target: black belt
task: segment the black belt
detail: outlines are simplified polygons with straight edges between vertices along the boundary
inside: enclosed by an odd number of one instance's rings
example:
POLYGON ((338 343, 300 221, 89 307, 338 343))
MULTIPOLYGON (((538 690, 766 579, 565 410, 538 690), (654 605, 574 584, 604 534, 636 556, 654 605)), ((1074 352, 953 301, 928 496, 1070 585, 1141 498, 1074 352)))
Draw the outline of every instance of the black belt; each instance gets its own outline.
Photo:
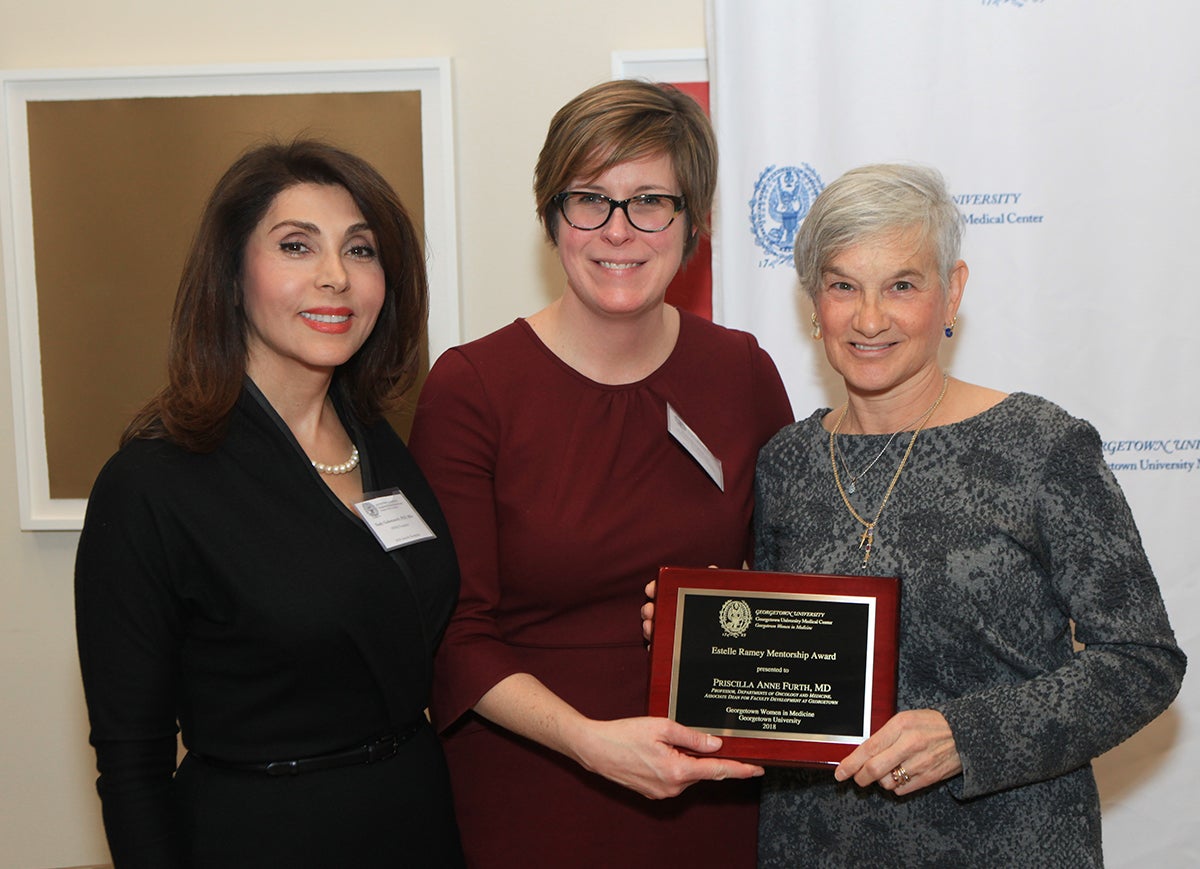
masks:
POLYGON ((216 767, 240 771, 264 773, 273 776, 295 775, 357 764, 369 764, 389 759, 398 753, 400 746, 410 740, 428 721, 423 717, 405 726, 393 734, 354 748, 312 757, 262 763, 246 763, 232 762, 193 752, 188 753, 205 763, 216 767))

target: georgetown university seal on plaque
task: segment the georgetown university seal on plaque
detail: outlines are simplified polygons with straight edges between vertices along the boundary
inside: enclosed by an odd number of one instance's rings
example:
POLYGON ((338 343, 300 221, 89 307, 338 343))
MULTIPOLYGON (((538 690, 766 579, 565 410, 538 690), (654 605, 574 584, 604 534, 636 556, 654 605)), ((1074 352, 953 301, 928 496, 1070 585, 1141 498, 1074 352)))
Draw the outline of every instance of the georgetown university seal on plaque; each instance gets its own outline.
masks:
POLYGON ((722 606, 719 613, 719 621, 725 637, 741 637, 745 635, 751 624, 752 618, 751 610, 746 601, 729 599, 722 606))
POLYGON ((760 267, 790 266, 796 232, 799 224, 824 186, 817 172, 808 163, 800 166, 767 166, 760 175, 755 185, 753 198, 749 202, 752 229, 756 244, 764 250, 765 256, 759 262, 760 267))

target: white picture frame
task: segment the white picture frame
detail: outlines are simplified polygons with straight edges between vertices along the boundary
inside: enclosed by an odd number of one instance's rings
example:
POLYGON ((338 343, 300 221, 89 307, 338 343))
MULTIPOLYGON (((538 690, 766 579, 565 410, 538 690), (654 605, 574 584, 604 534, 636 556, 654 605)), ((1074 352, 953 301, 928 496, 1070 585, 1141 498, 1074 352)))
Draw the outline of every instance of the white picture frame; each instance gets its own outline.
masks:
POLYGON ((708 82, 707 53, 702 47, 689 49, 624 51, 614 51, 612 57, 612 75, 614 79, 636 78, 659 82, 708 82))
POLYGON ((27 113, 28 104, 35 101, 120 99, 166 97, 400 92, 419 91, 426 251, 430 283, 428 335, 430 359, 462 340, 457 242, 451 68, 448 57, 376 61, 135 68, 0 71, 0 230, 10 350, 20 525, 25 531, 81 529, 87 499, 51 497, 46 442, 38 313, 37 278, 34 268, 33 203, 27 113))

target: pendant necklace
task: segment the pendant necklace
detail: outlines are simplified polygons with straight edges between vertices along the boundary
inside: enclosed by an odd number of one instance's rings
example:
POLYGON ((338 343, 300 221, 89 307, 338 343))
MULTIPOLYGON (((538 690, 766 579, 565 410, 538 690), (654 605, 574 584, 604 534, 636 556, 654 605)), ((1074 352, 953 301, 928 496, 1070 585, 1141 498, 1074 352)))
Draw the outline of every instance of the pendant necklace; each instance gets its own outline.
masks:
POLYGON ((948 374, 944 374, 942 388, 936 400, 921 416, 899 465, 872 520, 868 521, 859 514, 849 500, 848 494, 841 481, 836 453, 836 436, 848 412, 848 401, 830 433, 829 454, 836 487, 847 509, 853 517, 864 529, 859 538, 859 548, 863 553, 862 567, 866 566, 870 560, 874 537, 874 531, 911 454, 917 437, 942 402, 948 387, 948 374))
POLYGON ((902 432, 917 424, 927 411, 921 413, 915 418, 892 433, 878 454, 858 473, 854 474, 847 459, 839 444, 836 448, 837 454, 845 470, 848 480, 846 490, 848 494, 856 494, 858 481, 866 475, 883 456, 897 436, 902 432))

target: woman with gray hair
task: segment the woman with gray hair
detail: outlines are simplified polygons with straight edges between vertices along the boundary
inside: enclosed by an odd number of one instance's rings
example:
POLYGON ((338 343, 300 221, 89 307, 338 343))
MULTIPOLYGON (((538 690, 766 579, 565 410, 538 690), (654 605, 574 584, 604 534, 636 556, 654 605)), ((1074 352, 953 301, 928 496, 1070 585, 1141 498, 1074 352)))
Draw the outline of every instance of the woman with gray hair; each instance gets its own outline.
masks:
POLYGON ((760 453, 756 484, 756 568, 771 571, 899 576, 902 583, 897 714, 841 761, 834 771, 770 770, 764 788, 760 826, 760 866, 839 865, 1098 865, 1102 863, 1098 796, 1089 761, 1133 734, 1167 707, 1179 689, 1185 665, 1127 503, 1105 462, 1097 430, 1046 400, 1023 392, 1009 395, 950 377, 938 362, 939 345, 953 337, 969 269, 959 256, 962 220, 937 171, 904 165, 874 165, 849 171, 820 194, 797 235, 795 261, 803 289, 813 303, 812 330, 845 385, 847 400, 839 409, 822 409, 780 432, 760 453))

